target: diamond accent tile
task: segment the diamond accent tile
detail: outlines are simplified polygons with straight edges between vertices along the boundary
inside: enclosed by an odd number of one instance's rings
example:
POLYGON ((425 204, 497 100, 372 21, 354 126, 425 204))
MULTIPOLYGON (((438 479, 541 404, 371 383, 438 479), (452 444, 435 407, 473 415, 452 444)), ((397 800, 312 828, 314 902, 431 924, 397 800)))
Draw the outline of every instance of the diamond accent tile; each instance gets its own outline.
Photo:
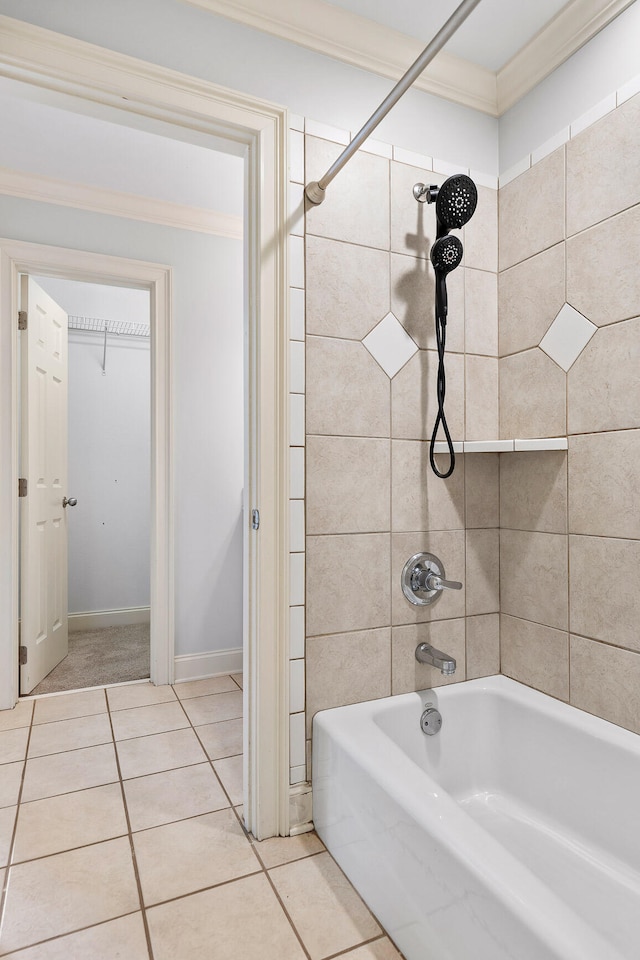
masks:
POLYGON ((566 301, 540 343, 540 348, 566 372, 568 371, 598 328, 566 301))
POLYGON ((390 311, 363 340, 363 344, 389 377, 393 378, 418 350, 418 347, 394 315, 390 311))

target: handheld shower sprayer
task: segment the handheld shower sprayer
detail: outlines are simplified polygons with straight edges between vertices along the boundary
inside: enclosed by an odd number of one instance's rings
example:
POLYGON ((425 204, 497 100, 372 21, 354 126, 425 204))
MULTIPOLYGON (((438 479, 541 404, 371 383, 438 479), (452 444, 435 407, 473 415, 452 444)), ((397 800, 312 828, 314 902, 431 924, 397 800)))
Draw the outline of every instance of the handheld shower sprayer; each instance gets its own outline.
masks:
POLYGON ((430 464, 435 474, 441 478, 448 478, 455 468, 455 454, 444 411, 444 404, 446 388, 446 375, 444 362, 447 315, 448 310, 446 276, 460 265, 463 254, 463 246, 458 237, 449 235, 450 230, 462 228, 470 219, 476 209, 478 197, 476 185, 468 176, 460 174, 449 177, 441 186, 418 183, 413 188, 414 197, 418 202, 436 203, 436 215, 437 237, 430 251, 430 257, 435 273, 435 319, 438 360, 437 391, 438 411, 430 442, 430 464), (450 462, 447 472, 441 472, 436 466, 434 457, 436 436, 441 423, 448 445, 450 462))
POLYGON ((436 313, 446 322, 448 305, 447 299, 446 276, 460 264, 463 254, 463 245, 457 236, 444 235, 435 241, 430 252, 430 258, 434 269, 436 281, 436 313))

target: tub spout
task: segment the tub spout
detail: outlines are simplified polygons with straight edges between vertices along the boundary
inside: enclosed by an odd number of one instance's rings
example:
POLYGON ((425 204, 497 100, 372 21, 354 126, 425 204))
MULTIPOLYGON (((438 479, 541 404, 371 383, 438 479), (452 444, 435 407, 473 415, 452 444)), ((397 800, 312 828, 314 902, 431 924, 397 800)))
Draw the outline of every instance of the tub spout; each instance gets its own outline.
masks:
POLYGON ((417 661, 437 667, 444 676, 450 676, 454 674, 456 669, 456 660, 448 655, 426 643, 421 643, 416 647, 415 656, 417 661))

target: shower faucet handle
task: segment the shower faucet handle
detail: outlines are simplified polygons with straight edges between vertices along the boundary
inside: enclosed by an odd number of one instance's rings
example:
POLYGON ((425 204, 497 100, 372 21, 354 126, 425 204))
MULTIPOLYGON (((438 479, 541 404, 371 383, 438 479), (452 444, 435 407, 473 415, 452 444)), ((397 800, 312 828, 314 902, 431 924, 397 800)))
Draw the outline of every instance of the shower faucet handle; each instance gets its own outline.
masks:
POLYGON ((445 589, 454 590, 460 590, 463 586, 461 582, 447 580, 434 573, 430 573, 426 576, 425 585, 428 590, 441 590, 445 589))

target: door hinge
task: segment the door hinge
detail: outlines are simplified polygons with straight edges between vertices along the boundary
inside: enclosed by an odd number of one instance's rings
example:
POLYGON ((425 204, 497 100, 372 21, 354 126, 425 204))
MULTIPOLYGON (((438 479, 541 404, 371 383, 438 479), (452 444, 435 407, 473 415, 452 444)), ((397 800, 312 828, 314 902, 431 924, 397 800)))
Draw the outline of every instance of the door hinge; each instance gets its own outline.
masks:
POLYGON ((27 311, 21 309, 18 313, 18 330, 22 331, 27 329, 28 320, 28 316, 27 311))
POLYGON ((18 478, 18 498, 27 497, 27 493, 28 483, 27 478, 18 478))
POLYGON ((26 665, 28 660, 28 650, 27 646, 20 645, 19 650, 19 665, 26 665))
POLYGON ((252 529, 258 530, 260 525, 260 514, 258 509, 252 509, 252 529))

